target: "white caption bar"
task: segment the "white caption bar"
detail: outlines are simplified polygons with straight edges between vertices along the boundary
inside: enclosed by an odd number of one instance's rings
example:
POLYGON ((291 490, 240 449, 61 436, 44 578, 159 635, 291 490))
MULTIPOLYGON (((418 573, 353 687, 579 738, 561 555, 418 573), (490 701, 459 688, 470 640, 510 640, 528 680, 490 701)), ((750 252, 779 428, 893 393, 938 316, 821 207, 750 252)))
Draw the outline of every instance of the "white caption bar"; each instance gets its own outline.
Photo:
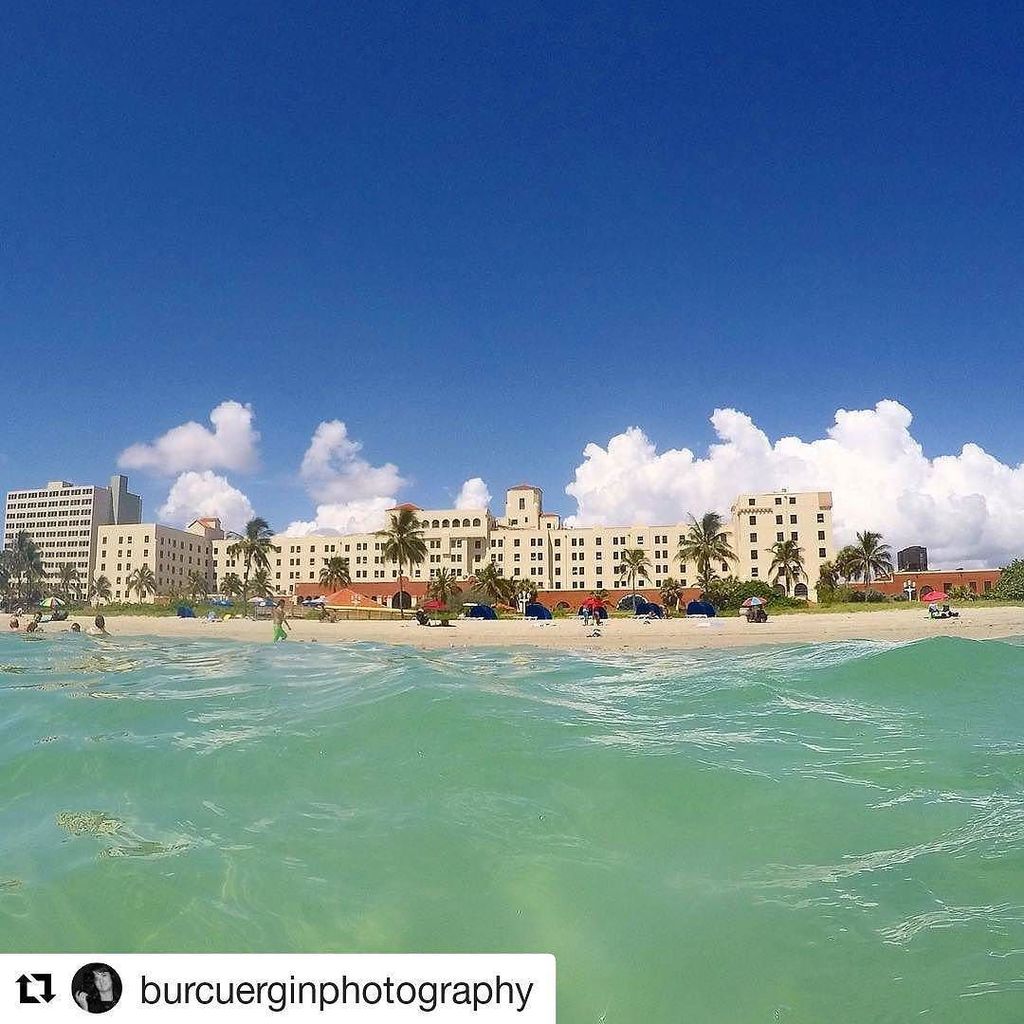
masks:
POLYGON ((75 1024, 103 1018, 111 1022, 206 1020, 228 1023, 285 1020, 411 1024, 415 1021, 449 1024, 520 1022, 524 1024, 553 1024, 556 1019, 556 971, 554 955, 538 954, 25 954, 0 954, 0 1021, 75 1024))

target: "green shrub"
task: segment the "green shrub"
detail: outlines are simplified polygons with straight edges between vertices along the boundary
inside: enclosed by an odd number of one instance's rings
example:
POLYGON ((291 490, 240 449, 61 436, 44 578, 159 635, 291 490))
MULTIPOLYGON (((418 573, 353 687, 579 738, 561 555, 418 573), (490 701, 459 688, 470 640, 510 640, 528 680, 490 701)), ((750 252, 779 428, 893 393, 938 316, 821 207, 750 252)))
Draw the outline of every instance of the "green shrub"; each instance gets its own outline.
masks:
POLYGON ((1002 569, 1000 577, 992 591, 992 597, 1007 600, 1024 600, 1024 559, 1018 558, 1002 569))
POLYGON ((705 594, 705 598, 721 611, 732 611, 741 608, 745 600, 751 597, 763 598, 770 606, 778 608, 791 608, 804 607, 808 602, 804 599, 791 597, 778 592, 766 582, 761 580, 740 580, 732 575, 715 582, 705 594))
POLYGON ((889 598, 883 593, 872 589, 866 592, 865 599, 867 603, 885 603, 889 598))

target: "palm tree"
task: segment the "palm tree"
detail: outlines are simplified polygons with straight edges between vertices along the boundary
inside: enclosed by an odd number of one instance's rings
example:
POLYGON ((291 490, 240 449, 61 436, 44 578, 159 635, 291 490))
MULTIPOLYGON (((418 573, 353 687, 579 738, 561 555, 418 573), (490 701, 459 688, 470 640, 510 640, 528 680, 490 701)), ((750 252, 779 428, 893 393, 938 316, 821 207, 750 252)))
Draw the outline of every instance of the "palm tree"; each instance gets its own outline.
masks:
POLYGON ((5 607, 10 607, 14 595, 13 574, 13 560, 11 551, 3 550, 0 554, 0 593, 5 607))
POLYGON ((888 545, 882 543, 882 536, 879 532, 865 531, 857 534, 857 541, 852 547, 851 561, 857 576, 863 575, 866 583, 870 585, 874 576, 891 573, 893 569, 891 551, 888 545))
POLYGON ((208 582, 206 574, 196 569, 192 569, 188 576, 188 582, 189 594, 193 601, 197 602, 204 598, 208 591, 208 582))
POLYGON ((95 597, 99 602, 108 603, 111 599, 112 593, 110 581, 106 576, 102 575, 94 578, 90 588, 90 597, 95 597))
POLYGON ((520 599, 525 598, 527 603, 532 602, 536 598, 538 591, 536 584, 530 578, 514 578, 507 582, 507 589, 508 603, 513 604, 517 604, 520 599))
POLYGON ((677 608, 683 592, 683 589, 680 583, 672 577, 668 577, 662 583, 660 590, 660 594, 662 601, 666 607, 673 609, 677 608))
POLYGON ((819 577, 815 587, 819 602, 831 601, 839 581, 839 573, 833 561, 825 561, 819 565, 819 577))
POLYGON ((26 531, 19 531, 15 536, 11 552, 12 557, 11 566, 15 580, 19 602, 23 597, 27 583, 30 588, 46 577, 39 548, 26 531))
POLYGON ((272 542, 272 532, 266 520, 260 517, 255 517, 247 522, 244 532, 227 549, 228 556, 233 559, 242 558, 244 567, 242 586, 242 598, 247 604, 249 593, 249 577, 252 569, 265 570, 269 576, 270 563, 269 556, 271 551, 281 551, 272 542))
POLYGON ((81 576, 77 567, 70 563, 66 563, 58 566, 58 576, 59 588, 66 598, 70 598, 73 592, 76 598, 78 595, 81 583, 81 576))
POLYGON ((332 591, 347 586, 352 582, 349 567, 349 558, 335 556, 327 559, 324 566, 321 570, 319 580, 321 586, 332 591))
POLYGON ((635 611, 636 603, 636 582, 638 577, 650 578, 651 568, 649 560, 644 550, 637 547, 637 549, 627 549, 622 552, 622 562, 615 570, 616 575, 625 575, 629 579, 632 591, 632 603, 635 611))
POLYGON ((851 545, 845 545, 837 554, 834 560, 835 569, 838 576, 847 581, 859 579, 861 572, 859 565, 859 560, 855 548, 851 545))
POLYGON ((243 591, 242 581, 237 574, 232 572, 225 575, 220 586, 220 592, 226 596, 231 597, 237 597, 241 595, 243 591))
POLYGON ((128 576, 126 583, 128 595, 134 589, 139 596, 140 602, 145 600, 145 596, 156 591, 156 581, 152 569, 147 565, 142 565, 128 576))
POLYGON ((737 556, 730 546, 722 518, 717 512, 706 512, 699 521, 691 514, 690 518, 690 526, 678 548, 677 556, 682 563, 690 561, 695 563, 697 570, 697 583, 706 592, 718 577, 714 566, 721 563, 725 564, 737 561, 737 556))
POLYGON ((392 514, 388 529, 376 532, 376 536, 383 538, 382 555, 385 560, 398 563, 399 600, 401 616, 404 619, 405 603, 405 594, 403 586, 403 566, 407 563, 411 566, 422 562, 426 556, 426 544, 423 538, 422 524, 415 516, 412 509, 403 508, 392 514))
POLYGON ((480 591, 482 596, 494 603, 504 602, 508 595, 508 581, 503 578, 499 572, 495 563, 491 562, 483 566, 474 576, 475 588, 480 591))
POLYGON ((796 541, 791 539, 777 542, 769 550, 773 557, 769 570, 769 576, 776 585, 781 580, 785 580, 785 591, 788 596, 792 589, 801 577, 805 577, 803 550, 796 541))
POLYGON ((463 592, 457 584, 455 574, 447 569, 442 568, 428 584, 427 591, 428 596, 442 602, 447 605, 463 592))
POLYGON ((263 568, 259 568, 253 575, 251 582, 251 587, 253 596, 263 598, 270 597, 273 593, 273 587, 270 580, 270 574, 269 569, 263 568))

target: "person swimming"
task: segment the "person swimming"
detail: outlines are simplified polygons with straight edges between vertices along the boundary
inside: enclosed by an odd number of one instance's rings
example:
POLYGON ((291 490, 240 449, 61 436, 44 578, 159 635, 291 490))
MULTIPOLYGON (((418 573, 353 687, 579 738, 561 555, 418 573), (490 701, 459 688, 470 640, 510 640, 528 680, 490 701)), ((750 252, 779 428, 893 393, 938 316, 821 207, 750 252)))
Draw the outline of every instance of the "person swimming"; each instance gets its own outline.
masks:
POLYGON ((88 635, 99 636, 110 636, 109 632, 106 629, 104 616, 100 614, 95 616, 94 623, 87 631, 88 635))
POLYGON ((77 633, 82 633, 81 625, 77 622, 73 622, 68 632, 77 633))
POLYGON ((20 624, 19 620, 16 616, 12 616, 9 621, 9 629, 16 631, 20 629, 20 624))

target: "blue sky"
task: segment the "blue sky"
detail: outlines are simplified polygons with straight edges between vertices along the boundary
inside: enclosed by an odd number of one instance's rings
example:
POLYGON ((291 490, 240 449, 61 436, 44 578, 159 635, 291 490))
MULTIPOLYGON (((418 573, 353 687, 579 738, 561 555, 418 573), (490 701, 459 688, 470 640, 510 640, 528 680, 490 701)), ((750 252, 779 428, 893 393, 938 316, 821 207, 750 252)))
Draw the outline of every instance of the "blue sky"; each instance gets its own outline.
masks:
MULTIPOLYGON (((638 424, 659 449, 687 447, 706 455, 715 407, 745 411, 769 437, 823 438, 838 409, 869 409, 891 397, 914 413, 913 434, 931 458, 975 442, 1011 468, 1024 458, 1024 419, 1019 415, 1024 315, 1020 53, 1024 13, 1019 5, 747 4, 266 4, 25 6, 8 12, 0 48, 0 238, 0 336, 8 360, 0 487, 26 486, 57 476, 102 482, 123 450, 234 399, 252 406, 261 437, 258 472, 228 476, 275 525, 312 516, 314 503, 297 472, 316 425, 340 418, 373 466, 393 462, 408 482, 400 497, 445 505, 468 477, 483 476, 493 493, 525 478, 545 488, 548 504, 570 514, 576 503, 564 493, 584 450, 638 424)), ((169 478, 132 472, 152 515, 167 495, 169 478)))

